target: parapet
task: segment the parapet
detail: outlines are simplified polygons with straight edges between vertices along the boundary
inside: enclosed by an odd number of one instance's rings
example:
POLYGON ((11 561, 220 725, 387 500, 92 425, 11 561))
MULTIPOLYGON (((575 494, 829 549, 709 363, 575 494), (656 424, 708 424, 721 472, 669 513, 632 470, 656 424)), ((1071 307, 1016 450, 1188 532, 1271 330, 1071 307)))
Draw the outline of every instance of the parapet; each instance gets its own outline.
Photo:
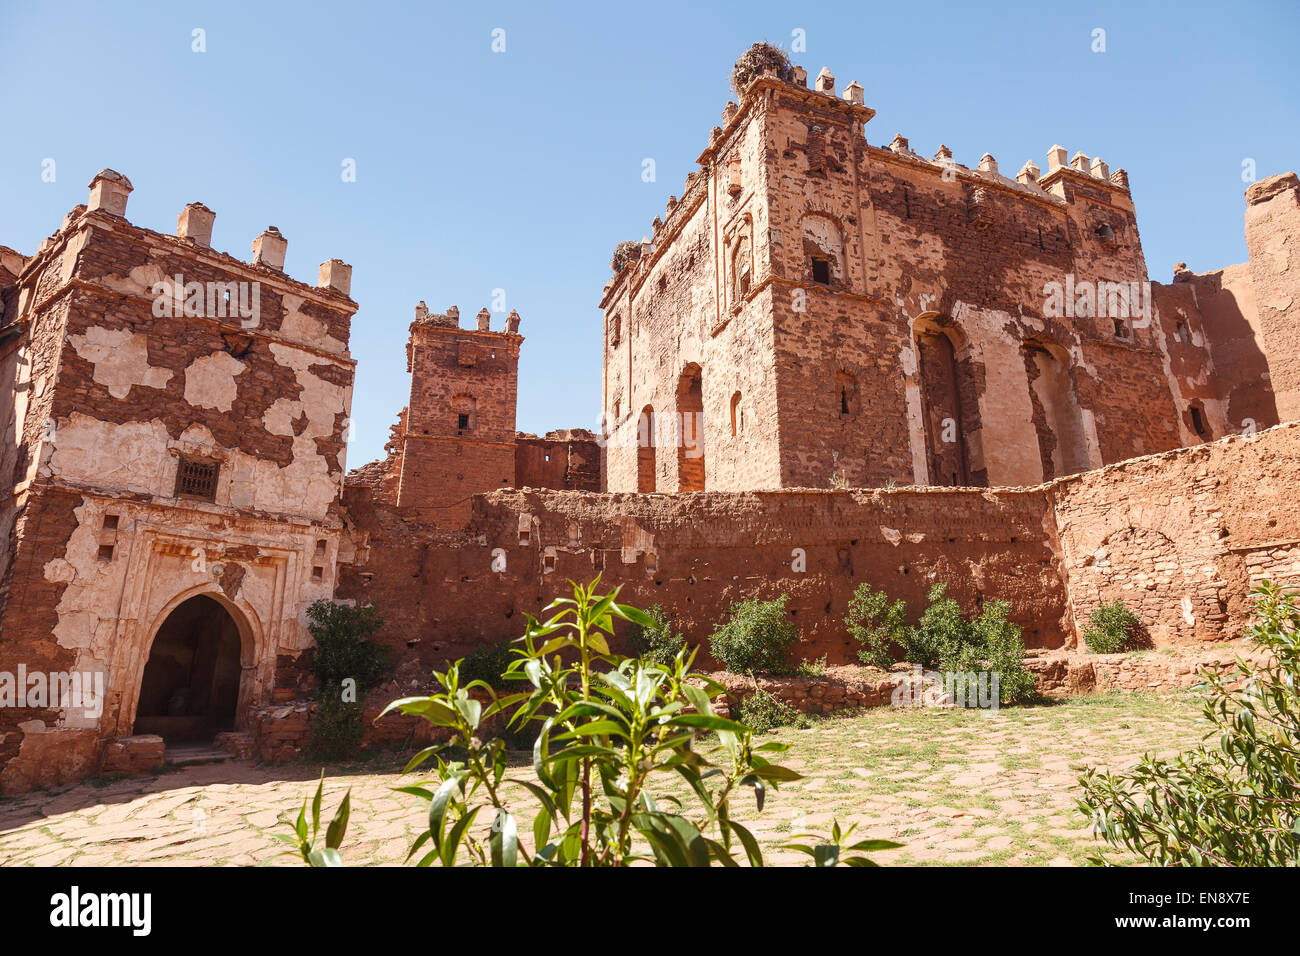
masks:
MULTIPOLYGON (((415 307, 412 331, 417 327, 458 331, 470 331, 460 329, 460 312, 456 305, 449 306, 444 313, 431 313, 423 299, 415 307)), ((491 313, 485 306, 476 314, 476 332, 505 336, 518 335, 521 318, 516 310, 512 309, 505 320, 503 329, 499 332, 491 331, 491 313)))
MULTIPOLYGON (((90 194, 88 205, 74 207, 64 219, 61 230, 65 230, 87 213, 98 213, 126 219, 128 199, 133 187, 129 179, 117 171, 105 168, 99 171, 89 184, 90 194)), ((200 201, 186 204, 178 216, 175 236, 198 250, 211 250, 215 213, 200 201)), ((283 274, 288 241, 275 226, 270 226, 253 240, 250 264, 283 274)), ((351 266, 339 259, 330 259, 320 265, 316 288, 350 297, 351 266)))

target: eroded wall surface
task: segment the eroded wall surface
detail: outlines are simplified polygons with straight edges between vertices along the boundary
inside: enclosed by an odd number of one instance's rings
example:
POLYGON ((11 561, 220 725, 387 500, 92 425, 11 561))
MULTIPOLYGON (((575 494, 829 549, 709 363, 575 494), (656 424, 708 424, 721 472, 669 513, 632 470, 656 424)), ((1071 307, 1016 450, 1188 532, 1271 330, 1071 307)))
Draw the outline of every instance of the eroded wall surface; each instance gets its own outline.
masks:
POLYGON ((304 609, 333 591, 342 524, 338 509, 354 372, 346 344, 355 303, 347 296, 349 266, 327 262, 317 288, 283 275, 283 239, 273 227, 257 239, 251 264, 209 248, 210 211, 205 232, 184 227, 173 237, 134 226, 124 218, 129 182, 107 171, 93 183, 91 208, 77 207, 25 267, 17 284, 22 331, 12 372, 4 426, 18 441, 4 456, 3 487, 15 505, 11 567, 0 592, 0 673, 101 674, 106 695, 94 713, 52 701, 0 708, 0 791, 55 783, 93 771, 105 739, 131 734, 142 674, 154 636, 169 612, 190 596, 209 594, 236 622, 242 637, 237 722, 268 698, 280 664, 311 646, 304 609), (177 477, 184 466, 203 477, 192 487, 177 477))
POLYGON ((690 641, 703 645, 737 600, 790 595, 789 612, 802 637, 794 656, 853 662, 856 649, 842 622, 854 589, 863 581, 906 601, 913 616, 923 610, 931 584, 942 581, 971 614, 986 600, 1007 599, 1030 647, 1076 647, 1087 616, 1103 602, 1122 598, 1138 615, 1154 647, 1236 638, 1249 617, 1249 590, 1264 578, 1300 585, 1300 525, 1286 506, 1300 478, 1300 423, 1109 466, 1033 488, 766 492, 657 495, 506 491, 475 497, 470 524, 459 534, 413 523, 357 485, 350 486, 346 504, 368 546, 361 559, 341 572, 339 595, 376 605, 388 620, 381 637, 400 655, 432 667, 470 652, 478 643, 518 637, 530 615, 567 591, 567 578, 623 587, 622 599, 643 608, 660 604, 690 641))

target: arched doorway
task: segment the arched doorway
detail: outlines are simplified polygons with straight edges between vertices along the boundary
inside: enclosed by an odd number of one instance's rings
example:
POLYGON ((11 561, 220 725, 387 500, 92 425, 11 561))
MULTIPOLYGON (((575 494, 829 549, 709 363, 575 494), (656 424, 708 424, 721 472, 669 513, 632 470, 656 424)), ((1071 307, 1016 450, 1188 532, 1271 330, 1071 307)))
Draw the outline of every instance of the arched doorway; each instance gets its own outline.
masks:
POLYGON ((654 493, 656 488, 655 433, 655 420, 653 407, 647 404, 642 411, 638 421, 637 475, 638 493, 654 493))
POLYGON ((1042 464, 1044 480, 1075 474, 1089 469, 1090 465, 1082 414, 1069 369, 1069 355, 1061 347, 1030 339, 1023 346, 1042 464))
POLYGON ((234 729, 241 673, 241 635, 237 622, 223 605, 212 597, 200 594, 181 603, 167 617, 155 635, 143 673, 133 733, 161 735, 168 743, 210 740, 217 732, 234 729))
POLYGON ((935 320, 919 321, 915 328, 917 367, 922 404, 927 466, 930 484, 940 486, 983 486, 986 482, 983 471, 977 475, 971 465, 968 444, 971 433, 979 428, 977 391, 968 364, 959 359, 959 334, 955 329, 941 327, 935 320))
POLYGON ((677 391, 678 435, 678 490, 682 492, 705 490, 705 445, 701 366, 691 362, 680 375, 677 391))

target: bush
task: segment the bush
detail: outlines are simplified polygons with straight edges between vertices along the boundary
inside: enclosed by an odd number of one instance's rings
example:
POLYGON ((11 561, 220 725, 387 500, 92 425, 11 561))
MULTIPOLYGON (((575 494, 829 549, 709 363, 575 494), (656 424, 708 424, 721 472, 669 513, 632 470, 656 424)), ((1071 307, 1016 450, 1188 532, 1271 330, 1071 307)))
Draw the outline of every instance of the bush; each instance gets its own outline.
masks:
POLYGON ((1115 653, 1129 650, 1138 644, 1141 624, 1138 617, 1119 599, 1112 602, 1102 604, 1089 615, 1089 622, 1083 631, 1083 640, 1092 653, 1115 653))
POLYGON ((782 673, 788 668, 788 655, 791 648, 798 640, 798 633, 793 623, 786 618, 787 594, 771 601, 748 600, 732 605, 729 621, 710 637, 710 652, 727 670, 739 673, 751 672, 782 673))
POLYGON ((315 602, 308 608, 309 630, 316 644, 313 660, 313 671, 319 681, 316 710, 312 720, 309 750, 317 758, 338 759, 354 754, 364 734, 363 709, 365 692, 387 670, 387 655, 383 648, 367 639, 383 625, 383 620, 374 606, 361 608, 338 604, 323 599, 315 602))
MULTIPOLYGON (((715 714, 711 700, 725 689, 710 678, 690 672, 694 653, 677 655, 668 668, 611 653, 609 645, 615 619, 654 628, 655 622, 642 611, 616 602, 617 592, 600 594, 593 585, 573 585, 573 595, 551 603, 544 622, 530 617, 509 674, 524 679, 526 692, 482 701, 473 693, 484 688, 463 683, 457 665, 434 675, 440 687, 434 694, 393 701, 388 709, 422 717, 439 730, 441 740, 415 755, 405 769, 426 766, 428 781, 399 789, 421 801, 427 828, 416 837, 407 858, 420 865, 545 866, 627 866, 647 861, 662 866, 736 865, 740 856, 756 867, 763 864, 762 849, 751 832, 733 819, 742 798, 751 792, 759 808, 782 783, 801 779, 798 773, 771 761, 789 748, 779 741, 755 741, 750 726, 715 714), (536 733, 532 762, 510 770, 502 739, 490 730, 498 716, 536 733)), ((835 822, 829 835, 801 834, 784 847, 810 856, 816 866, 871 865, 860 853, 897 847, 889 841, 857 840, 835 822)), ((303 809, 293 837, 284 837, 309 863, 317 849, 315 800, 310 827, 303 809)), ((343 828, 330 825, 325 848, 338 850, 343 828)), ((335 852, 322 862, 342 863, 335 852)))
MULTIPOLYGON (((1271 656, 1261 665, 1238 660, 1235 668, 1224 668, 1209 675, 1209 695, 1202 712, 1213 727, 1202 745, 1169 761, 1146 755, 1135 769, 1116 775, 1090 769, 1079 779, 1083 792, 1078 808, 1091 818, 1094 832, 1113 847, 1127 849, 1153 864, 1171 866, 1296 866, 1300 861, 1300 699, 1295 691, 1300 681, 1300 609, 1295 588, 1280 588, 1265 580, 1257 590, 1255 619, 1246 637, 1271 656)), ((1108 862, 1099 854, 1090 861, 1097 865, 1108 862)))
POLYGON ((766 690, 756 687, 753 693, 742 701, 739 708, 739 720, 756 733, 761 733, 787 726, 799 726, 807 722, 802 714, 766 690))
POLYGON ((660 605, 655 605, 647 613, 653 624, 641 625, 637 624, 632 627, 632 646, 634 655, 663 666, 669 666, 685 645, 685 640, 681 633, 675 633, 671 623, 660 605))
POLYGON ((987 672, 998 674, 1000 701, 1014 704, 1034 698, 1036 691, 1035 679, 1024 666, 1024 648, 1021 629, 1009 620, 1009 603, 999 600, 987 602, 977 617, 967 620, 958 601, 946 595, 946 584, 934 584, 928 594, 929 604, 914 627, 906 624, 906 607, 900 599, 890 602, 886 594, 863 583, 855 591, 845 623, 861 647, 857 655, 863 663, 887 669, 893 662, 892 648, 899 648, 906 662, 943 673, 960 674, 987 672))
POLYGON ((910 629, 903 640, 905 661, 932 669, 941 669, 955 662, 961 655, 961 646, 968 642, 968 625, 956 600, 946 595, 946 585, 940 583, 932 586, 928 596, 929 603, 916 627, 910 629))
POLYGON ((890 603, 884 591, 873 591, 870 585, 864 582, 857 587, 850 602, 845 622, 850 633, 860 646, 857 657, 864 664, 887 670, 895 661, 893 648, 904 648, 907 639, 906 606, 902 599, 890 603))
POLYGON ((970 639, 965 651, 975 661, 982 661, 985 667, 961 668, 965 671, 986 669, 999 675, 999 689, 1002 702, 1021 703, 1033 699, 1037 694, 1036 680, 1024 665, 1025 648, 1021 629, 1008 619, 1010 607, 1007 601, 995 600, 986 603, 979 616, 972 621, 970 627, 970 639))
POLYGON ((460 672, 465 682, 480 681, 492 687, 497 688, 505 686, 504 675, 516 655, 511 653, 512 641, 508 639, 500 642, 478 644, 460 663, 460 672))
POLYGON ((825 675, 827 668, 827 655, 824 655, 812 661, 805 659, 798 664, 794 672, 799 676, 814 677, 821 677, 825 675))
POLYGON ((315 602, 308 608, 309 630, 316 644, 312 668, 322 684, 351 678, 356 681, 359 690, 374 683, 387 670, 387 654, 383 648, 369 640, 370 636, 381 628, 384 622, 374 606, 358 607, 343 605, 322 599, 315 602))

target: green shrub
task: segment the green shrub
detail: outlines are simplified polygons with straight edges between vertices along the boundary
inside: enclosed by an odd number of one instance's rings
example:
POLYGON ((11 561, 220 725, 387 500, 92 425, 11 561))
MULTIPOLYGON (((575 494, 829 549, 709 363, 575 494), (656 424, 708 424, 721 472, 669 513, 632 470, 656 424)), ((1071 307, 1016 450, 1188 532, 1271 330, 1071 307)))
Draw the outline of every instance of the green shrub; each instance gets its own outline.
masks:
POLYGON ((962 655, 962 645, 969 643, 969 626, 963 615, 960 603, 946 595, 946 585, 940 583, 932 586, 928 596, 929 602, 916 627, 910 629, 904 639, 904 661, 932 669, 952 669, 962 655))
POLYGON ((1092 653, 1115 653, 1132 649, 1139 641, 1140 621, 1121 599, 1108 603, 1103 603, 1089 615, 1089 622, 1083 631, 1083 640, 1092 653))
POLYGON ((710 652, 727 670, 739 673, 749 672, 780 673, 788 669, 788 655, 791 648, 798 640, 798 633, 793 623, 786 618, 787 594, 771 601, 748 600, 732 605, 729 621, 710 637, 710 652))
MULTIPOLYGON (((1212 728, 1202 745, 1169 761, 1146 755, 1133 770, 1117 774, 1089 769, 1079 780, 1083 793, 1078 808, 1090 817, 1095 833, 1116 849, 1127 849, 1153 864, 1164 866, 1295 866, 1300 864, 1300 700, 1300 609, 1295 588, 1280 588, 1265 580, 1257 590, 1256 618, 1245 636, 1269 656, 1260 665, 1244 661, 1208 674, 1209 695, 1202 712, 1212 728)), ((1107 862, 1099 854, 1090 861, 1099 864, 1107 862)))
POLYGON ((656 604, 649 610, 648 615, 653 623, 648 625, 632 625, 632 646, 634 655, 664 666, 670 665, 679 652, 685 647, 684 635, 674 632, 671 622, 661 606, 656 604))
POLYGON ((308 607, 309 630, 316 643, 312 664, 319 685, 308 750, 314 757, 325 759, 339 759, 355 754, 364 733, 363 709, 365 691, 383 675, 387 668, 387 653, 368 638, 383 625, 383 619, 373 606, 362 608, 344 605, 321 599, 308 607))
POLYGON ((906 604, 901 599, 890 602, 884 591, 874 591, 865 581, 857 587, 850 601, 845 623, 850 633, 860 646, 858 657, 862 663, 887 670, 895 661, 893 648, 905 648, 908 635, 906 604))
MULTIPOLYGON (((414 839, 408 858, 418 865, 545 866, 626 866, 646 862, 662 866, 736 865, 740 856, 756 867, 763 865, 763 851, 751 831, 734 820, 742 797, 751 791, 760 809, 782 783, 799 780, 801 775, 772 761, 789 748, 782 741, 756 741, 751 727, 715 714, 711 701, 725 689, 705 676, 691 673, 694 653, 678 655, 667 668, 610 652, 614 620, 654 627, 654 621, 638 609, 616 603, 617 593, 599 594, 596 581, 591 586, 573 585, 573 595, 551 603, 546 621, 530 617, 509 675, 524 679, 525 692, 483 701, 462 681, 456 664, 434 676, 440 687, 434 694, 393 701, 388 709, 421 717, 440 730, 441 740, 415 755, 405 769, 425 768, 425 782, 399 789, 419 800, 427 828, 414 839), (498 718, 536 733, 532 762, 510 768, 502 739, 491 731, 498 718)), ((872 865, 861 853, 898 847, 881 840, 854 840, 834 822, 828 835, 800 834, 783 847, 809 856, 815 866, 872 865)), ((310 862, 315 850, 316 800, 309 827, 303 812, 288 843, 310 862)), ((325 848, 337 850, 342 829, 330 826, 325 848)))
MULTIPOLYGON (((865 663, 886 668, 893 662, 888 648, 898 646, 906 662, 945 674, 998 673, 1000 701, 1011 703, 1023 702, 1036 696, 1036 683, 1024 664, 1024 647, 1021 629, 1009 620, 1009 603, 1000 600, 988 601, 977 617, 967 620, 958 602, 947 595, 946 585, 939 582, 930 588, 928 605, 915 626, 906 625, 906 609, 902 601, 890 602, 886 594, 862 583, 855 592, 846 623, 862 647, 858 657, 865 663)), ((970 694, 964 698, 972 703, 977 699, 970 694)))
POLYGON ((963 651, 974 661, 981 661, 984 667, 961 667, 962 671, 983 670, 998 674, 1001 701, 1020 704, 1037 696, 1036 681, 1024 665, 1025 649, 1021 628, 1008 620, 1010 607, 1007 601, 995 600, 986 603, 981 612, 970 624, 969 641, 963 651))
POLYGON ((478 644, 460 663, 460 672, 465 682, 480 681, 494 688, 504 687, 506 683, 503 676, 516 656, 511 651, 512 641, 508 639, 503 641, 478 644))
POLYGON ((315 641, 313 670, 322 683, 354 679, 359 690, 372 685, 387 670, 387 655, 384 648, 368 639, 385 623, 374 606, 354 607, 322 599, 315 602, 308 608, 309 630, 315 641))
POLYGON ((800 662, 795 669, 795 673, 800 676, 813 677, 821 677, 825 675, 827 668, 827 655, 823 654, 820 658, 810 661, 806 659, 800 662))
POLYGON ((739 709, 739 720, 758 734, 788 726, 800 726, 806 723, 805 718, 795 709, 766 690, 756 687, 754 691, 741 702, 739 709))

